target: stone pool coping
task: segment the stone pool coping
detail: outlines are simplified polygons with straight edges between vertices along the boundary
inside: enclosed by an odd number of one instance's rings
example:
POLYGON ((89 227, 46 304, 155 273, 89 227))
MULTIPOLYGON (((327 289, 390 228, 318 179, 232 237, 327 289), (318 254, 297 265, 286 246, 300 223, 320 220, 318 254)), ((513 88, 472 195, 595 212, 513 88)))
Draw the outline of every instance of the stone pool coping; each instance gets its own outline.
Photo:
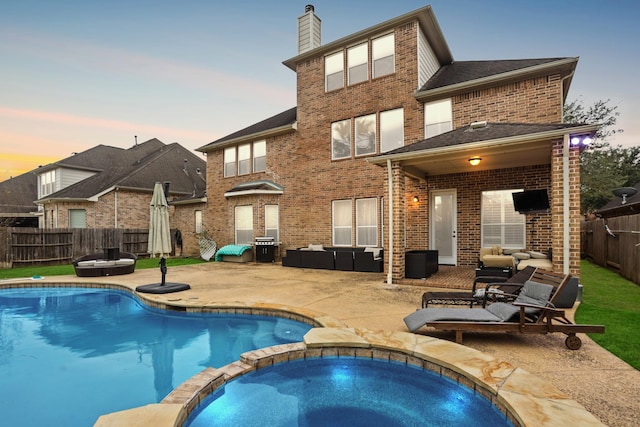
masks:
POLYGON ((160 403, 105 415, 99 418, 96 427, 111 427, 125 425, 136 427, 172 427, 181 426, 196 407, 215 390, 237 377, 262 368, 298 359, 330 357, 360 357, 394 361, 427 369, 470 388, 488 399, 516 426, 555 426, 560 425, 605 426, 599 420, 578 403, 545 381, 528 372, 509 363, 473 349, 454 343, 435 338, 404 332, 388 332, 349 328, 313 328, 304 337, 304 342, 280 345, 256 350, 242 354, 240 360, 217 369, 207 368, 177 387, 160 403))
POLYGON ((303 342, 270 347, 241 354, 240 360, 218 369, 208 368, 178 386, 160 403, 147 405, 101 416, 93 426, 100 427, 126 426, 137 427, 181 426, 193 409, 216 388, 237 377, 254 370, 291 360, 314 357, 370 357, 410 364, 436 372, 471 388, 492 401, 515 425, 528 426, 578 425, 585 426, 604 426, 601 422, 581 405, 546 381, 507 362, 468 347, 436 338, 411 333, 349 328, 341 321, 317 312, 297 307, 270 303, 228 302, 204 303, 200 300, 185 300, 168 295, 151 297, 133 292, 131 286, 109 283, 16 282, 0 284, 0 288, 9 288, 52 286, 105 288, 131 292, 150 306, 179 311, 209 311, 282 316, 317 326, 306 334, 303 342))

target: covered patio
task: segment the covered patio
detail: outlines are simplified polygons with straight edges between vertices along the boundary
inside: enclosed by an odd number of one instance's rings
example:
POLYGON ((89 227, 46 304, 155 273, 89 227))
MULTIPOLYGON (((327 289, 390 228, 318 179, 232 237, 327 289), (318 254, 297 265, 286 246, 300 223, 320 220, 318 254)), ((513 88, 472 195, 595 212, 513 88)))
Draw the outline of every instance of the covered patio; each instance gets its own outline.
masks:
POLYGON ((526 245, 535 250, 543 248, 553 254, 553 270, 579 276, 579 223, 580 219, 579 170, 579 154, 586 138, 591 138, 598 125, 558 124, 527 124, 478 122, 368 159, 371 163, 387 168, 387 197, 390 202, 386 204, 385 245, 391 256, 386 258, 387 283, 405 283, 405 252, 414 249, 430 249, 439 251, 440 264, 474 268, 483 241, 481 227, 481 194, 486 191, 546 188, 551 202, 549 212, 541 213, 526 221, 526 245))

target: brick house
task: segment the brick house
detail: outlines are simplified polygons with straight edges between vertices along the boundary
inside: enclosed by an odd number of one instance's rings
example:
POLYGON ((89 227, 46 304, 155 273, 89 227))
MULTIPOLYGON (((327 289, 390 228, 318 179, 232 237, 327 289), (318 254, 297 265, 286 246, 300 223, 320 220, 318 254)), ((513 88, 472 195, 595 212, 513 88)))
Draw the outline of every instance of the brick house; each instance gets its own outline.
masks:
POLYGON ((37 206, 36 216, 39 220, 39 228, 109 228, 146 229, 149 225, 149 207, 155 182, 169 183, 171 228, 181 230, 184 256, 199 254, 196 233, 200 231, 202 214, 205 206, 206 162, 177 143, 166 144, 155 138, 127 149, 100 145, 62 160, 39 168, 26 174, 34 180, 37 193, 29 195, 37 206))
POLYGON ((476 266, 480 247, 493 245, 553 253, 553 269, 579 275, 579 144, 575 138, 592 135, 597 126, 562 124, 562 109, 578 59, 573 58, 473 61, 454 61, 430 5, 326 44, 320 44, 320 21, 311 5, 298 20, 298 55, 283 62, 297 74, 297 106, 197 149, 207 154, 207 201, 205 226, 219 244, 248 242, 257 236, 272 235, 280 242, 279 252, 313 243, 328 246, 372 246, 385 248, 385 268, 388 283, 403 281, 405 252, 414 249, 438 249, 440 264, 476 266), (514 211, 511 192, 546 188, 550 201, 550 210, 524 216, 514 211))

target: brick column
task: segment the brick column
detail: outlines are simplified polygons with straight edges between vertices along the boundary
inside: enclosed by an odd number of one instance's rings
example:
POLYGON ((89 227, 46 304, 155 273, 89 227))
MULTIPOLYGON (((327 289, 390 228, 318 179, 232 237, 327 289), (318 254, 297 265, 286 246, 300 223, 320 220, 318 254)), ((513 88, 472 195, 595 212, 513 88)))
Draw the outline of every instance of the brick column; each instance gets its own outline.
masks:
POLYGON ((564 145, 563 140, 558 140, 553 143, 551 165, 551 182, 552 194, 551 198, 553 269, 558 272, 564 272, 565 258, 565 248, 568 248, 569 257, 567 261, 570 274, 579 277, 580 271, 580 178, 579 147, 569 147, 567 157, 569 173, 568 179, 569 197, 569 210, 568 215, 569 239, 565 242, 564 179, 564 145))
POLYGON ((396 282, 404 278, 405 272, 405 251, 406 231, 405 180, 405 172, 401 165, 397 162, 392 162, 393 200, 392 199, 393 209, 393 247, 390 256, 393 256, 392 273, 392 281, 396 282))

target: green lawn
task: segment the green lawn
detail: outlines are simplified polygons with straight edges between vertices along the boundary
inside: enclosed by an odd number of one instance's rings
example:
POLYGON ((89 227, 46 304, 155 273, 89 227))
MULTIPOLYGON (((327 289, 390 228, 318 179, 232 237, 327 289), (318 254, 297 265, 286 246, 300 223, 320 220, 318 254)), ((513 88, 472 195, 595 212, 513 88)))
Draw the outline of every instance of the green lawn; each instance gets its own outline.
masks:
MULTIPOLYGON (((63 265, 47 266, 37 266, 21 267, 9 269, 0 269, 0 280, 19 278, 27 278, 37 276, 44 277, 62 275, 74 275, 75 273, 72 263, 63 265)), ((206 262, 199 258, 167 258, 167 267, 196 264, 206 262)), ((159 258, 143 258, 136 261, 136 269, 155 268, 159 268, 159 258)))
POLYGON ((590 334, 591 338, 606 349, 628 363, 635 368, 640 370, 640 318, 640 286, 623 278, 616 273, 587 261, 581 261, 581 282, 584 286, 583 293, 583 300, 575 314, 576 323, 585 324, 603 324, 606 328, 605 334, 590 334))

